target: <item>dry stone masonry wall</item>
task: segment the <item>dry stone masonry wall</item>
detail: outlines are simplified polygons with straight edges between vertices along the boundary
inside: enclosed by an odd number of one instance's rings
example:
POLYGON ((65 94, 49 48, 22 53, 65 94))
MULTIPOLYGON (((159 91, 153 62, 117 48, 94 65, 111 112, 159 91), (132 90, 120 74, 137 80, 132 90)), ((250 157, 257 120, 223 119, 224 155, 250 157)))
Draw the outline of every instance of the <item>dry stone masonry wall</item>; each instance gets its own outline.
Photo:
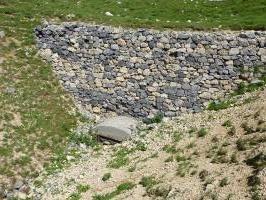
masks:
POLYGON ((260 71, 266 63, 266 49, 265 32, 256 32, 252 31, 246 32, 183 32, 167 31, 161 32, 148 29, 141 29, 135 30, 85 24, 81 23, 64 23, 59 25, 51 24, 45 24, 36 28, 37 43, 42 56, 53 63, 54 69, 65 89, 73 94, 77 102, 89 111, 95 113, 114 112, 118 114, 127 114, 138 117, 145 117, 158 112, 162 112, 167 116, 175 116, 185 111, 197 112, 201 110, 206 102, 229 93, 242 81, 254 81, 261 75, 260 71))

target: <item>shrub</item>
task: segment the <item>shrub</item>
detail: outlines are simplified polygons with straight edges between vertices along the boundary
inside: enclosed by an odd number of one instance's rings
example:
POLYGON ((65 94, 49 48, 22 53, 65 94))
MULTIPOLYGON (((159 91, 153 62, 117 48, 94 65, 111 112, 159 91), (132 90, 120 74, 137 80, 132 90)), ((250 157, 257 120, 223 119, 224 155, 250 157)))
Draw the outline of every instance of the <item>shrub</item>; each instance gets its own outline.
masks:
POLYGON ((102 178, 103 181, 106 181, 110 179, 111 177, 111 173, 105 173, 102 178))
POLYGON ((229 120, 226 121, 221 125, 227 127, 231 127, 232 126, 232 122, 229 120))
POLYGON ((97 137, 94 135, 90 133, 74 133, 69 136, 69 141, 75 144, 84 144, 91 147, 95 147, 99 145, 98 140, 97 142, 97 137))
POLYGON ((207 135, 207 130, 205 128, 201 128, 197 133, 198 137, 205 137, 203 136, 207 135))
POLYGON ((221 180, 219 185, 221 186, 219 187, 223 187, 229 184, 228 179, 226 176, 225 178, 224 178, 221 180))
POLYGON ((223 101, 213 101, 209 104, 207 109, 210 110, 214 110, 216 111, 229 108, 234 102, 235 101, 229 100, 225 100, 223 101))
POLYGON ((203 170, 199 173, 199 177, 202 181, 206 181, 205 180, 208 175, 209 174, 207 170, 203 169, 205 170, 203 170))
POLYGON ((97 195, 93 196, 93 200, 108 200, 112 199, 116 196, 119 195, 125 191, 128 190, 132 189, 132 188, 136 185, 130 182, 126 182, 124 183, 123 183, 118 186, 117 187, 115 191, 108 193, 104 195, 97 195))
POLYGON ((140 184, 147 189, 149 189, 153 187, 154 185, 158 184, 158 181, 155 180, 155 177, 151 176, 144 176, 139 183, 140 184))
POLYGON ((151 118, 147 118, 142 121, 146 124, 148 124, 158 123, 162 122, 164 116, 163 113, 160 112, 158 113, 153 117, 151 118))
POLYGON ((230 127, 230 128, 227 133, 227 134, 231 136, 235 135, 236 131, 236 128, 234 126, 230 127))

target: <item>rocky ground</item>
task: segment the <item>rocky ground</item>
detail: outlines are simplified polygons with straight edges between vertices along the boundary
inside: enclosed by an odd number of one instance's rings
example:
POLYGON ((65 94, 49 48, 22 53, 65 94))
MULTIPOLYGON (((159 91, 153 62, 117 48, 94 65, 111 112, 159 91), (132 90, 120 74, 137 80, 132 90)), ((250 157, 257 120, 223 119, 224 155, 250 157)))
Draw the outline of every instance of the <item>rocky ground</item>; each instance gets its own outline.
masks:
POLYGON ((265 166, 266 134, 266 103, 266 89, 236 97, 236 103, 228 109, 216 111, 206 111, 195 114, 185 114, 172 120, 164 119, 160 124, 140 125, 139 134, 131 140, 116 145, 100 145, 93 148, 83 148, 83 153, 80 159, 62 171, 52 175, 39 177, 32 186, 32 195, 37 199, 92 199, 96 200, 109 199, 237 199, 266 199, 266 170, 265 166))

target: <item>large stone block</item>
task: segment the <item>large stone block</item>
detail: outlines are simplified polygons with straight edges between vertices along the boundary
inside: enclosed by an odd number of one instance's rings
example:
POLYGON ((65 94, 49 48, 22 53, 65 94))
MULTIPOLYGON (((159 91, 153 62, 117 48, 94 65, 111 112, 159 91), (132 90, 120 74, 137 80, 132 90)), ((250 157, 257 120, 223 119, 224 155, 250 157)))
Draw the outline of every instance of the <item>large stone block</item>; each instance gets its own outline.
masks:
POLYGON ((128 139, 131 138, 137 127, 138 122, 134 119, 129 117, 123 116, 117 116, 119 117, 114 117, 106 120, 100 123, 95 127, 96 133, 97 135, 114 140, 119 141, 123 141, 128 139))

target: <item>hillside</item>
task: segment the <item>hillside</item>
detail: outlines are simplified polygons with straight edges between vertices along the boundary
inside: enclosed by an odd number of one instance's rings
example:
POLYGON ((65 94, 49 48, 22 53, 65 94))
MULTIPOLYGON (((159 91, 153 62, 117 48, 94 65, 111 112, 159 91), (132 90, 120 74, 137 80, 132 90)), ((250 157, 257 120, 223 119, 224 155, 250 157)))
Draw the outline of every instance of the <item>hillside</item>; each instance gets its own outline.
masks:
MULTIPOLYGON (((266 14, 265 0, 224 0, 220 1, 210 0, 123 0, 119 1, 103 0, 0 0, 0 199, 73 199, 131 199, 165 198, 196 199, 200 198, 225 199, 265 199, 265 193, 265 102, 265 89, 259 92, 257 86, 264 86, 266 82, 257 79, 257 72, 264 68, 266 56, 265 46, 266 14), (252 91, 254 93, 234 97, 234 101, 223 101, 217 106, 215 102, 210 103, 210 108, 220 111, 203 111, 203 113, 178 115, 172 120, 164 118, 162 123, 148 125, 142 124, 139 131, 139 136, 121 144, 110 145, 108 140, 103 144, 90 135, 90 129, 101 117, 97 108, 94 118, 87 111, 80 109, 72 94, 65 90, 52 65, 41 58, 36 39, 36 28, 47 22, 58 24, 69 22, 88 23, 94 26, 110 26, 128 29, 147 28, 156 32, 186 31, 191 33, 197 31, 199 35, 210 34, 215 35, 220 32, 238 32, 249 31, 262 34, 244 38, 248 43, 244 52, 239 52, 250 67, 255 66, 251 71, 242 71, 239 67, 237 73, 244 72, 244 78, 255 83, 249 88, 244 89, 240 94, 252 91), (255 79, 249 79, 254 75, 255 79)), ((237 88, 236 82, 229 87, 227 83, 221 86, 227 89, 237 88)), ((161 121, 160 116, 153 121, 161 121)), ((138 45, 131 47, 138 49, 138 45)), ((209 103, 204 99, 205 105, 209 103)), ((163 51, 166 46, 161 46, 163 51)), ((239 41, 243 39, 237 36, 239 41)), ((198 77, 197 72, 193 76, 198 77)))
POLYGON ((79 161, 62 171, 46 178, 40 182, 40 187, 35 190, 44 195, 42 199, 92 199, 96 200, 107 199, 224 199, 265 199, 266 195, 265 160, 266 139, 265 130, 265 115, 266 107, 265 103, 266 89, 242 96, 238 96, 236 103, 227 109, 216 111, 206 111, 196 114, 185 114, 172 120, 166 120, 161 123, 141 126, 137 137, 130 141, 119 144, 98 146, 95 150, 80 148, 83 152, 79 161))

